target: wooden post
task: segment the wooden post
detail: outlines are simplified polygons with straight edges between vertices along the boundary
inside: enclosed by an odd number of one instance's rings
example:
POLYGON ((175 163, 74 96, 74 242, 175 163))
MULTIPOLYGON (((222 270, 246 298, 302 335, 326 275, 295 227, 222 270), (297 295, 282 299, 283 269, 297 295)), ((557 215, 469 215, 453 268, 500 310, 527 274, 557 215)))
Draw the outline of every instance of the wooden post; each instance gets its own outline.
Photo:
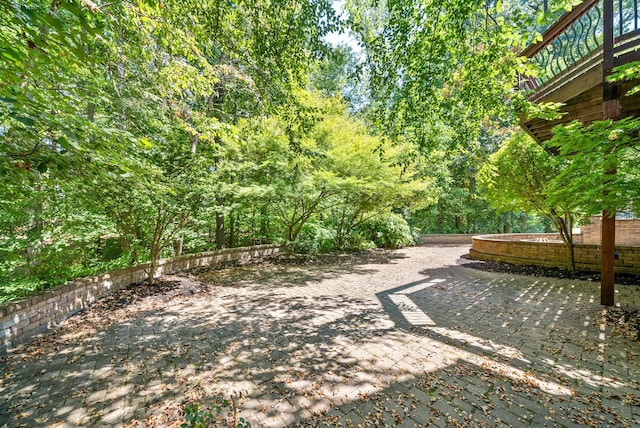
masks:
POLYGON ((601 305, 613 306, 615 298, 614 296, 615 292, 614 284, 615 282, 615 214, 608 211, 603 211, 602 217, 601 244, 601 305))
MULTIPOLYGON (((613 0, 603 0, 603 21, 604 25, 603 42, 603 120, 610 119, 616 120, 620 118, 619 86, 605 81, 614 67, 614 15, 613 0)), ((602 214, 601 233, 601 305, 614 306, 615 294, 615 212, 604 210, 602 214)), ((605 174, 612 175, 616 174, 615 165, 605 174)))

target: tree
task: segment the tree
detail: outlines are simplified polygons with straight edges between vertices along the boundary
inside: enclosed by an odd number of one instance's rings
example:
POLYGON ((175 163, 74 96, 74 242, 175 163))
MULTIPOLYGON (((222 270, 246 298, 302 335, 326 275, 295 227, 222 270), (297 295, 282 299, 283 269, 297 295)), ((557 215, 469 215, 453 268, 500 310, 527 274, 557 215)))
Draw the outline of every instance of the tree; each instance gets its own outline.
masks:
MULTIPOLYGON (((638 167, 640 144, 639 134, 640 118, 625 118, 618 121, 609 120, 597 121, 586 127, 578 121, 553 128, 553 138, 546 143, 549 150, 554 150, 566 165, 564 169, 551 183, 549 193, 553 201, 568 199, 575 200, 588 216, 603 211, 614 213, 620 210, 634 209, 637 213, 640 208, 640 171, 638 167)), ((640 62, 632 62, 614 69, 608 80, 613 83, 627 81, 636 81, 640 75, 640 62)), ((640 90, 640 86, 634 86, 627 94, 632 94, 640 90)))
POLYGON ((498 151, 490 156, 489 161, 481 170, 478 176, 487 198, 493 207, 503 212, 521 211, 534 212, 549 219, 557 229, 563 242, 567 246, 568 264, 571 270, 575 270, 575 266, 572 227, 575 214, 580 206, 574 198, 554 198, 550 196, 552 192, 552 184, 563 172, 563 162, 545 150, 521 130, 505 141, 498 151))
MULTIPOLYGON (((183 234, 186 226, 203 208, 205 192, 216 190, 203 178, 211 178, 216 161, 212 148, 240 117, 263 114, 287 103, 292 89, 305 79, 310 64, 324 52, 323 34, 338 28, 330 1, 296 3, 285 1, 196 2, 171 0, 160 3, 142 0, 104 3, 36 0, 0 2, 0 12, 5 20, 0 31, 0 161, 0 176, 12 198, 2 199, 2 209, 17 215, 2 215, 10 236, 15 236, 24 224, 41 234, 39 224, 50 224, 66 220, 47 218, 50 195, 80 203, 91 214, 105 220, 107 230, 117 229, 127 243, 136 262, 151 258, 152 268, 173 239, 183 234), (36 207, 29 213, 18 215, 25 205, 36 207)), ((45 242, 27 235, 31 244, 45 242)))
POLYGON ((588 126, 575 122, 568 125, 554 128, 554 135, 547 145, 558 151, 558 157, 566 166, 550 183, 548 192, 551 202, 570 201, 578 206, 589 216, 605 210, 614 213, 618 211, 631 209, 639 213, 640 207, 640 141, 637 134, 640 129, 640 118, 626 118, 618 121, 598 121, 588 126))
POLYGON ((513 101, 520 98, 512 92, 517 80, 517 72, 529 68, 525 59, 518 57, 520 49, 539 38, 537 31, 562 11, 570 10, 579 0, 554 1, 550 11, 532 10, 528 2, 518 1, 453 0, 445 2, 433 0, 420 1, 404 0, 349 0, 347 4, 349 25, 362 47, 365 56, 364 65, 370 76, 369 83, 372 100, 372 121, 392 137, 402 136, 424 148, 436 147, 444 128, 449 136, 446 142, 448 146, 464 146, 478 138, 481 127, 488 121, 513 120, 513 101))
POLYGON ((504 101, 516 81, 516 70, 521 62, 516 53, 519 45, 525 42, 501 13, 499 6, 482 1, 418 2, 403 0, 376 2, 365 0, 348 1, 349 22, 364 48, 366 68, 370 74, 370 86, 373 103, 371 112, 376 123, 391 136, 402 136, 424 148, 436 148, 444 127, 448 145, 464 145, 478 137, 481 123, 509 111, 504 101))
POLYGON ((474 183, 477 166, 493 148, 484 146, 485 132, 515 124, 516 110, 527 104, 520 93, 514 91, 519 72, 533 73, 532 66, 517 54, 527 45, 539 39, 539 33, 551 20, 578 2, 574 0, 552 2, 551 9, 545 12, 541 6, 519 0, 505 1, 427 1, 391 0, 385 1, 351 0, 347 2, 348 23, 363 49, 364 60, 362 68, 366 74, 371 101, 366 117, 373 127, 409 148, 417 158, 437 159, 447 165, 443 171, 433 164, 431 175, 436 175, 441 197, 437 207, 429 209, 434 214, 420 213, 438 223, 438 227, 427 225, 430 229, 453 231, 476 231, 496 223, 496 214, 478 197, 474 183), (475 219, 477 214, 488 217, 475 219))
POLYGON ((329 190, 325 196, 325 224, 329 224, 333 230, 337 248, 345 248, 348 239, 358 227, 372 218, 385 215, 395 208, 421 207, 433 200, 433 184, 432 180, 419 174, 413 165, 404 163, 403 155, 407 152, 401 146, 392 144, 390 140, 370 133, 364 123, 349 116, 345 104, 336 98, 325 100, 320 109, 322 113, 317 122, 308 135, 306 151, 314 154, 318 167, 317 175, 323 184, 322 188, 329 190))

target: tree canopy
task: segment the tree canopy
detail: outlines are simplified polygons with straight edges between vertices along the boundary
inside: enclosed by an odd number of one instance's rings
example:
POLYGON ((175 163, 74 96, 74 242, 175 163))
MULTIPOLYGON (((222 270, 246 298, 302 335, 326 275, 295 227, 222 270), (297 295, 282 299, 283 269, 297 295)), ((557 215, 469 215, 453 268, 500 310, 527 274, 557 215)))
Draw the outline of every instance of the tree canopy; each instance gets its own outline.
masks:
MULTIPOLYGON (((500 207, 479 191, 476 174, 509 134, 521 97, 514 90, 517 71, 530 66, 517 55, 556 14, 576 1, 554 2, 554 9, 546 13, 525 2, 369 0, 347 0, 344 13, 334 10, 331 0, 303 1, 276 0, 232 1, 137 0, 124 2, 19 0, 0 3, 0 108, 0 283, 4 283, 0 299, 6 299, 77 276, 151 260, 150 279, 160 257, 231 246, 278 242, 297 250, 338 250, 407 245, 418 231, 463 232, 538 229, 546 227, 521 204, 500 207), (338 31, 351 31, 362 50, 327 45, 326 35, 338 31)), ((633 143, 613 128, 589 129, 621 148, 609 152, 620 169, 635 162, 633 143)), ((571 179, 574 186, 583 186, 569 159, 556 180, 571 179)), ((616 177, 630 189, 638 177, 631 173, 616 177)), ((578 149, 568 144, 562 153, 578 149)))

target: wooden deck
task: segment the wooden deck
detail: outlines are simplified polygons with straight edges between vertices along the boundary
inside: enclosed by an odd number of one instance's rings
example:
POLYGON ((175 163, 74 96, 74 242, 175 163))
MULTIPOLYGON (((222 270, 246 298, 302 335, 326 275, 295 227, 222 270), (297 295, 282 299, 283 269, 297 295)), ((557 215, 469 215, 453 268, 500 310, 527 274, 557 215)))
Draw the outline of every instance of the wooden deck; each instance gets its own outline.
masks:
MULTIPOLYGON (((587 124, 603 119, 604 68, 603 61, 603 23, 602 0, 586 0, 553 24, 543 35, 543 41, 527 48, 522 55, 531 58, 532 62, 539 65, 541 71, 538 77, 525 77, 521 79, 521 89, 528 90, 528 100, 537 103, 561 103, 563 116, 557 120, 546 120, 522 117, 520 125, 539 142, 549 139, 555 126, 577 120, 587 124)), ((616 1, 613 50, 614 66, 622 65, 632 61, 640 60, 640 33, 637 0, 622 4, 616 1)), ((640 94, 625 96, 626 92, 639 82, 629 82, 621 85, 618 89, 622 95, 620 99, 621 118, 640 114, 640 94)))
MULTIPOLYGON (((521 55, 528 57, 537 68, 530 76, 520 76, 520 89, 527 90, 528 99, 535 103, 561 102, 563 116, 557 120, 543 120, 525 117, 521 118, 521 126, 540 143, 552 137, 552 130, 556 125, 578 120, 586 124, 605 119, 617 120, 624 117, 635 116, 640 113, 640 94, 626 97, 627 90, 639 82, 628 82, 621 84, 608 82, 607 78, 615 67, 640 60, 640 21, 639 0, 584 0, 552 25, 543 35, 543 40, 527 48, 521 55)), ((600 246, 601 264, 601 305, 613 306, 615 302, 615 213, 603 209, 600 246)), ((612 176, 616 171, 615 167, 601 172, 612 176)))

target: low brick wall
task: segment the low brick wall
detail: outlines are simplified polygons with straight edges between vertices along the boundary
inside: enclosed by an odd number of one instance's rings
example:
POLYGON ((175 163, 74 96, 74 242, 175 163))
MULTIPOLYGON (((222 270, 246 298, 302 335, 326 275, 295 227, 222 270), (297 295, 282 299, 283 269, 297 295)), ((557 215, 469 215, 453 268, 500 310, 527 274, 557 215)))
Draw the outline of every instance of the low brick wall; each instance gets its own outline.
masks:
POLYGON ((421 235, 419 241, 420 245, 438 244, 466 244, 470 245, 472 242, 472 237, 476 235, 466 234, 427 234, 421 235))
MULTIPOLYGON (((478 260, 502 262, 520 265, 528 265, 568 269, 568 251, 564 243, 557 241, 558 234, 509 234, 507 235, 484 235, 474 237, 470 257, 478 260)), ((583 271, 591 271, 596 272, 600 271, 600 245, 586 244, 574 244, 574 253, 576 269, 583 271)), ((616 262, 616 272, 640 275, 640 246, 615 246, 619 256, 616 262)))
MULTIPOLYGON (((112 271, 96 276, 76 279, 66 284, 23 299, 0 304, 0 353, 5 353, 12 348, 28 340, 34 335, 53 327, 71 315, 86 307, 101 297, 113 291, 147 279, 148 263, 136 266, 112 271)), ((236 248, 181 256, 175 258, 161 260, 156 277, 196 268, 208 266, 223 262, 270 256, 279 253, 280 247, 276 245, 263 245, 259 246, 236 248)))
MULTIPOLYGON (((640 220, 636 219, 616 219, 615 224, 615 240, 618 245, 627 246, 636 246, 640 245, 640 220)), ((581 243, 588 244, 599 244, 601 240, 601 232, 602 216, 594 216, 589 219, 591 224, 580 226, 581 232, 581 243)))

